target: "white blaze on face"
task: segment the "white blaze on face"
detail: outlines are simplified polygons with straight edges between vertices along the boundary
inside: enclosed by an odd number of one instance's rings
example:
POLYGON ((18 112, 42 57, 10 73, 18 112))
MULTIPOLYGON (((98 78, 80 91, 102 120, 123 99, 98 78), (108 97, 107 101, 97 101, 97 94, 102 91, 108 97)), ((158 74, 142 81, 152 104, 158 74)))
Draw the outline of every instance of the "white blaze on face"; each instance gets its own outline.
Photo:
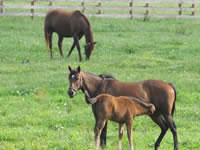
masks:
POLYGON ((70 76, 73 78, 71 79, 75 78, 75 75, 70 76))

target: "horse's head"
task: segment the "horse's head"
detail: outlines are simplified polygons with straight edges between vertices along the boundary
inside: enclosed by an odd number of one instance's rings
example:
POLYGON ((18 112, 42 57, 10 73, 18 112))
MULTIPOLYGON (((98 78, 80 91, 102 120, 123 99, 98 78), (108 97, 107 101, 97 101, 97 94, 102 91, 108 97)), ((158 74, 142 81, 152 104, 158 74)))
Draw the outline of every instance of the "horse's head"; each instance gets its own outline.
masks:
POLYGON ((85 45, 85 50, 86 60, 89 60, 91 54, 94 48, 94 45, 97 43, 95 42, 90 42, 85 45))
POLYGON ((68 66, 68 68, 70 72, 69 76, 68 77, 70 85, 68 91, 68 95, 72 98, 75 96, 77 91, 82 88, 82 81, 83 83, 82 78, 80 72, 80 66, 77 68, 73 70, 72 70, 70 66, 68 66))

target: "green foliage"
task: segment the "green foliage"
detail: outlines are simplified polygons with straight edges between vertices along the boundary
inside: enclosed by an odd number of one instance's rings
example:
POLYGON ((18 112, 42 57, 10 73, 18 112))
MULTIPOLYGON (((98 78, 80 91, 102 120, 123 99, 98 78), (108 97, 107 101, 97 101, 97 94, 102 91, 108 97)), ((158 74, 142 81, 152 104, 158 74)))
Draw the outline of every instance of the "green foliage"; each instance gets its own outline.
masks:
MULTIPOLYGON (((53 53, 54 59, 50 61, 49 52, 46 50, 44 38, 43 27, 44 18, 35 18, 32 20, 28 17, 0 17, 0 126, 0 149, 58 149, 75 150, 77 149, 86 150, 94 148, 94 139, 93 135, 94 119, 90 105, 86 104, 82 93, 78 92, 76 97, 72 99, 68 98, 67 91, 69 86, 68 81, 68 65, 74 68, 80 65, 82 71, 91 72, 96 74, 107 73, 113 74, 116 78, 122 81, 135 81, 149 79, 158 79, 167 81, 173 83, 177 90, 176 112, 174 117, 178 130, 179 146, 181 150, 193 149, 195 150, 199 149, 200 143, 199 132, 200 108, 200 87, 199 83, 200 75, 200 64, 199 45, 198 41, 200 32, 199 24, 199 20, 152 19, 144 21, 140 19, 128 20, 130 19, 111 19, 89 18, 94 32, 94 38, 97 43, 89 61, 78 62, 79 59, 76 48, 70 58, 65 58, 72 44, 72 39, 65 39, 63 43, 63 48, 65 59, 60 57, 57 45, 57 34, 53 35, 53 53)), ((133 138, 134 147, 139 150, 154 149, 154 143, 160 133, 159 127, 152 122, 148 117, 138 117, 134 120, 133 131, 134 131, 133 138)), ((109 121, 107 137, 108 141, 107 149, 117 149, 118 137, 118 124, 109 121)), ((166 150, 173 148, 173 137, 169 130, 161 144, 161 149, 166 150)), ((128 141, 125 133, 122 144, 125 150, 128 146, 128 141)), ((80 42, 82 50, 82 55, 84 56, 83 47, 85 43, 84 37, 80 42)))

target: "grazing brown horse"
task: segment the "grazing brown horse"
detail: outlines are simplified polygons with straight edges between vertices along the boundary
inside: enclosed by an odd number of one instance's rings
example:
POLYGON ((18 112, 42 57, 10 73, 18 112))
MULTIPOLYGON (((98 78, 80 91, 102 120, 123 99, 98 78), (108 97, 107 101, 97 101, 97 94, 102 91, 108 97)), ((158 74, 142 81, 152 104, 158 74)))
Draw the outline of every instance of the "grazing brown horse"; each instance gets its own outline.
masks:
POLYGON ((126 124, 129 143, 129 150, 133 150, 132 139, 132 124, 135 116, 143 115, 145 114, 152 115, 155 110, 155 108, 153 104, 147 104, 134 97, 130 97, 122 96, 116 97, 106 94, 101 94, 94 98, 89 98, 89 97, 88 93, 85 93, 88 98, 88 102, 93 105, 92 106, 93 113, 96 121, 94 130, 95 134, 95 141, 96 149, 98 149, 99 143, 99 137, 104 126, 108 119, 119 123, 119 139, 118 150, 121 150, 121 142, 123 134, 123 125, 126 124))
MULTIPOLYGON (((89 73, 80 71, 80 66, 76 69, 72 70, 70 66, 69 67, 70 72, 69 77, 69 84, 68 94, 71 98, 75 96, 77 91, 81 89, 83 93, 87 92, 90 98, 95 97, 100 94, 109 94, 115 96, 130 96, 135 97, 141 100, 146 103, 151 103, 155 106, 156 110, 153 115, 149 115, 154 122, 161 128, 161 133, 158 138, 155 144, 155 150, 158 150, 160 144, 169 127, 173 135, 174 143, 174 150, 178 150, 178 143, 176 127, 175 123, 173 120, 173 114, 175 110, 176 94, 176 90, 174 86, 170 83, 158 80, 147 80, 136 82, 120 82, 119 80, 113 79, 109 76, 110 77, 104 76, 98 76, 94 74, 89 73)), ((100 140, 102 149, 106 143, 106 136, 107 122, 103 130, 100 137, 101 141, 100 140)), ((87 97, 85 97, 86 102, 89 103, 87 97)))
POLYGON ((79 55, 80 61, 82 60, 80 49, 79 41, 82 37, 84 34, 86 41, 85 52, 87 61, 90 57, 91 53, 93 50, 96 43, 96 42, 93 41, 93 35, 91 26, 86 16, 78 10, 72 12, 68 12, 60 9, 53 9, 55 10, 50 10, 47 14, 45 18, 44 27, 45 38, 47 46, 48 47, 50 48, 50 54, 51 58, 53 57, 52 50, 52 35, 55 31, 58 35, 58 45, 61 57, 62 55, 63 57, 62 46, 62 42, 64 37, 73 37, 73 44, 68 54, 68 58, 75 46, 77 47, 79 55))

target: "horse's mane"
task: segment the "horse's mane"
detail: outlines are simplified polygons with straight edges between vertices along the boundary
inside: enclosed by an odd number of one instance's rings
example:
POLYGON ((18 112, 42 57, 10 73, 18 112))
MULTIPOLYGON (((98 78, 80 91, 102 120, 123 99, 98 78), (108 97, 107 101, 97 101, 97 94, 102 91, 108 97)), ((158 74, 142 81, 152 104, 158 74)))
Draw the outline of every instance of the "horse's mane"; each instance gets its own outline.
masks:
POLYGON ((85 73, 91 76, 103 79, 111 79, 115 80, 117 79, 110 74, 101 74, 97 75, 92 73, 86 72, 82 72, 85 73))
POLYGON ((114 78, 113 75, 109 74, 101 74, 97 76, 101 77, 99 78, 106 79, 111 79, 116 80, 115 76, 114 78))
MULTIPOLYGON (((79 15, 84 18, 84 19, 88 25, 88 29, 90 34, 90 37, 92 41, 90 42, 93 42, 93 35, 91 25, 88 19, 85 15, 86 14, 83 14, 80 10, 76 10, 75 12, 74 10, 74 13, 79 15)), ((94 50, 94 48, 91 49, 94 50)))
POLYGON ((82 16, 87 23, 89 28, 91 28, 91 26, 89 22, 87 17, 79 10, 75 10, 77 11, 74 11, 74 13, 82 16))

